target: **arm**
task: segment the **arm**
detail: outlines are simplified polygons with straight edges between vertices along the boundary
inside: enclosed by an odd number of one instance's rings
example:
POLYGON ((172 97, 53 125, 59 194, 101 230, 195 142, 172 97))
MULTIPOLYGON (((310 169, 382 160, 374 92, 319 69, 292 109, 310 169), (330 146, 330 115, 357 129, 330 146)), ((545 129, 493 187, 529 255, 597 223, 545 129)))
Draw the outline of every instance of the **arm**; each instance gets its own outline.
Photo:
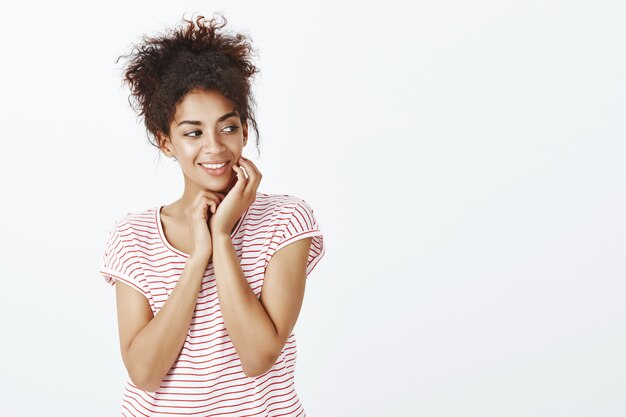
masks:
POLYGON ((244 372, 249 378, 263 374, 272 367, 283 348, 297 320, 303 301, 306 275, 306 264, 312 238, 304 238, 288 245, 276 252, 267 266, 264 279, 262 301, 257 298, 244 275, 229 235, 221 234, 215 237, 213 251, 213 260, 221 309, 227 331, 240 358, 244 372))
POLYGON ((188 258, 181 276, 164 305, 154 317, 147 317, 147 313, 152 316, 152 312, 146 302, 145 298, 129 287, 122 288, 118 286, 117 292, 120 339, 123 359, 131 380, 141 389, 151 392, 158 390, 162 380, 180 353, 192 318, 205 269, 208 261, 192 255, 188 258), (147 306, 147 312, 140 313, 138 307, 137 297, 143 298, 142 302, 147 306), (142 325, 138 320, 144 320, 142 325))

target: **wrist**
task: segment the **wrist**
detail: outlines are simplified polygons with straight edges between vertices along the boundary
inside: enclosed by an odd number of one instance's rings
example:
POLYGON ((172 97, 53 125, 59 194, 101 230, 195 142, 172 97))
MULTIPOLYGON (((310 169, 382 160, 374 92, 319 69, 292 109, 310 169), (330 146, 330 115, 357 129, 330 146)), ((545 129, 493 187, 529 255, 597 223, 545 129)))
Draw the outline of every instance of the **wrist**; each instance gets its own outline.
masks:
POLYGON ((214 232, 213 234, 212 232, 212 237, 213 245, 215 246, 216 244, 225 243, 231 242, 231 237, 229 233, 223 232, 214 232))
POLYGON ((211 255, 200 254, 192 252, 188 258, 186 262, 195 265, 202 266, 206 267, 210 259, 211 255))

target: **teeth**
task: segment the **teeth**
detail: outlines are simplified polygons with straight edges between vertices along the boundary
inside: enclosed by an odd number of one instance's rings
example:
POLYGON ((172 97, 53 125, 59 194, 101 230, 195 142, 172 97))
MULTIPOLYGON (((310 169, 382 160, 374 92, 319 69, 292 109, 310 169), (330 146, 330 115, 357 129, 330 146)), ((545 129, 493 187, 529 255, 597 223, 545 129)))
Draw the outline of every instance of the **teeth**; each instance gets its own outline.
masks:
POLYGON ((220 164, 200 164, 203 166, 210 169, 218 169, 226 165, 227 162, 220 164))

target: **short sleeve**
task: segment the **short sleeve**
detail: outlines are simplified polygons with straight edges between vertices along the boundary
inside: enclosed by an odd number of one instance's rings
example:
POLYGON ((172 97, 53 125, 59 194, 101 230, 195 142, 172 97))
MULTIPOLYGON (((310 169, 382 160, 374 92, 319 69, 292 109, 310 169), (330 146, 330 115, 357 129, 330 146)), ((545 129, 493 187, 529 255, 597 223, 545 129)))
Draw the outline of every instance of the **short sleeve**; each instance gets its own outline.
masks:
POLYGON ((114 286, 116 281, 120 281, 139 292, 149 300, 149 291, 140 264, 135 252, 132 248, 132 231, 126 222, 122 220, 117 220, 109 233, 102 259, 102 263, 99 272, 108 284, 114 286))
POLYGON ((325 244, 323 235, 320 229, 315 216, 314 211, 307 202, 296 197, 295 200, 285 204, 284 208, 281 209, 281 216, 282 220, 277 228, 273 239, 267 254, 267 264, 275 252, 287 245, 300 239, 311 237, 313 238, 311 244, 307 262, 306 273, 307 278, 321 259, 325 253, 325 244))

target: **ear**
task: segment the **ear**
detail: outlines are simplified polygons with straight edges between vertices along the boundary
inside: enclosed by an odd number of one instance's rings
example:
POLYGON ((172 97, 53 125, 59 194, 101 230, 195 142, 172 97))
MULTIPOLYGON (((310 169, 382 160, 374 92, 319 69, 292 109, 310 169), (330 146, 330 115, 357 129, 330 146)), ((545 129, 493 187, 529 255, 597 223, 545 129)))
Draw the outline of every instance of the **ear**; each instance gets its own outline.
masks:
POLYGON ((243 144, 244 148, 247 144, 248 136, 248 124, 246 120, 242 125, 243 133, 244 137, 243 142, 243 144))
POLYGON ((164 154, 168 157, 172 157, 175 155, 174 154, 171 149, 171 143, 167 135, 160 131, 157 132, 157 137, 159 145, 159 147, 164 154))

